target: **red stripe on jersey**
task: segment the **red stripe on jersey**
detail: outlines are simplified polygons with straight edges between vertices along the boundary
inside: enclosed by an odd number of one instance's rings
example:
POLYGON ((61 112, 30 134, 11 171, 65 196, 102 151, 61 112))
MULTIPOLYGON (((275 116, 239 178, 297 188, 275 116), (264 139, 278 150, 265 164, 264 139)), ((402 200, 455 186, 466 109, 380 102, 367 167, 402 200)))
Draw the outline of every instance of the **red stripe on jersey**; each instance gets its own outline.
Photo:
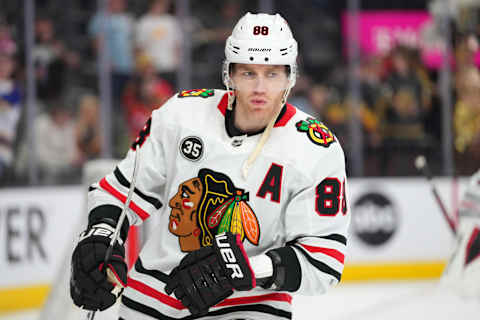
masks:
POLYGON ((274 127, 280 127, 285 126, 288 122, 296 113, 296 108, 293 106, 287 103, 286 106, 286 111, 280 119, 276 121, 274 127))
MULTIPOLYGON (((103 189, 107 191, 123 203, 125 203, 127 197, 121 193, 108 183, 108 182, 104 177, 99 183, 99 184, 103 189)), ((142 209, 132 201, 130 201, 129 208, 133 210, 142 220, 146 220, 150 215, 145 211, 142 209)))
POLYGON ((180 301, 163 293, 158 291, 147 285, 141 282, 128 277, 127 286, 155 299, 176 309, 181 310, 186 308, 180 301))
POLYGON ((286 302, 291 304, 292 298, 289 294, 283 293, 272 293, 268 294, 256 296, 242 297, 227 299, 220 303, 216 305, 217 307, 221 306, 225 306, 245 304, 261 302, 269 300, 272 301, 277 301, 286 302))
POLYGON ((343 254, 339 251, 335 249, 326 248, 322 247, 316 247, 303 244, 299 244, 303 247, 308 251, 312 253, 322 253, 331 257, 335 259, 343 264, 344 262, 344 254, 343 254))
MULTIPOLYGON (((137 280, 128 277, 128 281, 127 286, 138 291, 159 301, 176 309, 180 310, 185 309, 182 303, 178 300, 151 287, 137 280)), ((214 307, 230 306, 261 302, 266 301, 277 301, 286 302, 291 304, 292 298, 289 294, 283 293, 271 293, 269 294, 246 297, 242 297, 227 299, 216 305, 214 307)))

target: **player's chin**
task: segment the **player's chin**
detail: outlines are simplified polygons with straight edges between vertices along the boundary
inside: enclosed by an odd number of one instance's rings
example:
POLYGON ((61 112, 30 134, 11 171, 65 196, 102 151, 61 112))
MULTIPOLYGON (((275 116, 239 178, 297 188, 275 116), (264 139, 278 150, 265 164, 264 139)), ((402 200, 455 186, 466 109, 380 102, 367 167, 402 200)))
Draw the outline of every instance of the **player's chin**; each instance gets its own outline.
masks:
POLYGON ((249 111, 253 114, 257 116, 264 115, 268 114, 270 112, 271 108, 268 104, 255 104, 251 103, 250 106, 249 111))

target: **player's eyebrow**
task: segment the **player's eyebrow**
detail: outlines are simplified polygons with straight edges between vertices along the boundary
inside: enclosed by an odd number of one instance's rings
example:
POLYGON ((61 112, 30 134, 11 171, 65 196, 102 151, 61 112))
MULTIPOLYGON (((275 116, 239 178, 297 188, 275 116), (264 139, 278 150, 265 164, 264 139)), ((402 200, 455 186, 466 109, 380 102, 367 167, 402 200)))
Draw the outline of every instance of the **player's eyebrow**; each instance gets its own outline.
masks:
POLYGON ((182 188, 182 192, 188 192, 190 194, 195 194, 195 192, 194 192, 187 186, 183 185, 182 188))

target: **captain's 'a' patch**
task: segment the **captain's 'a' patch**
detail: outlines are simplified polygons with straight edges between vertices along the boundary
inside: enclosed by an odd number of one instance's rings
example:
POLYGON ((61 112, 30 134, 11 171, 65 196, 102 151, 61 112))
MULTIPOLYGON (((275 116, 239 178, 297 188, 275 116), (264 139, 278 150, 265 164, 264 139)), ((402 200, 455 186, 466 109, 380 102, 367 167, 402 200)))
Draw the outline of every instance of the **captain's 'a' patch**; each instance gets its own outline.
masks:
POLYGON ((178 95, 179 98, 190 97, 199 97, 206 98, 210 97, 214 95, 214 89, 194 89, 190 90, 182 90, 178 95))
POLYGON ((332 143, 336 141, 335 137, 331 131, 321 122, 313 118, 307 118, 307 120, 302 120, 296 123, 296 127, 299 132, 305 132, 310 140, 315 144, 325 147, 329 147, 332 143))

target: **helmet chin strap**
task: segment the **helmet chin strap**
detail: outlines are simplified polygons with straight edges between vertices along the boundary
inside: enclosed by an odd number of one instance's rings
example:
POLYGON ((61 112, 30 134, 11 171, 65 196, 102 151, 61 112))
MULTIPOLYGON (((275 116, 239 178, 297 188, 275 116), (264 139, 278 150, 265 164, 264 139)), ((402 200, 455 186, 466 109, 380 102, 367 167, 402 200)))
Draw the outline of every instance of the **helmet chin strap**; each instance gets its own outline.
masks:
MULTIPOLYGON (((281 104, 274 116, 271 119, 266 128, 262 134, 254 150, 243 164, 242 169, 242 177, 246 180, 248 175, 249 169, 250 169, 260 153, 264 145, 270 136, 271 132, 280 113, 287 100, 289 94, 291 89, 290 85, 289 88, 284 91, 283 97, 281 101, 281 104)), ((228 85, 227 88, 228 90, 228 85)))

